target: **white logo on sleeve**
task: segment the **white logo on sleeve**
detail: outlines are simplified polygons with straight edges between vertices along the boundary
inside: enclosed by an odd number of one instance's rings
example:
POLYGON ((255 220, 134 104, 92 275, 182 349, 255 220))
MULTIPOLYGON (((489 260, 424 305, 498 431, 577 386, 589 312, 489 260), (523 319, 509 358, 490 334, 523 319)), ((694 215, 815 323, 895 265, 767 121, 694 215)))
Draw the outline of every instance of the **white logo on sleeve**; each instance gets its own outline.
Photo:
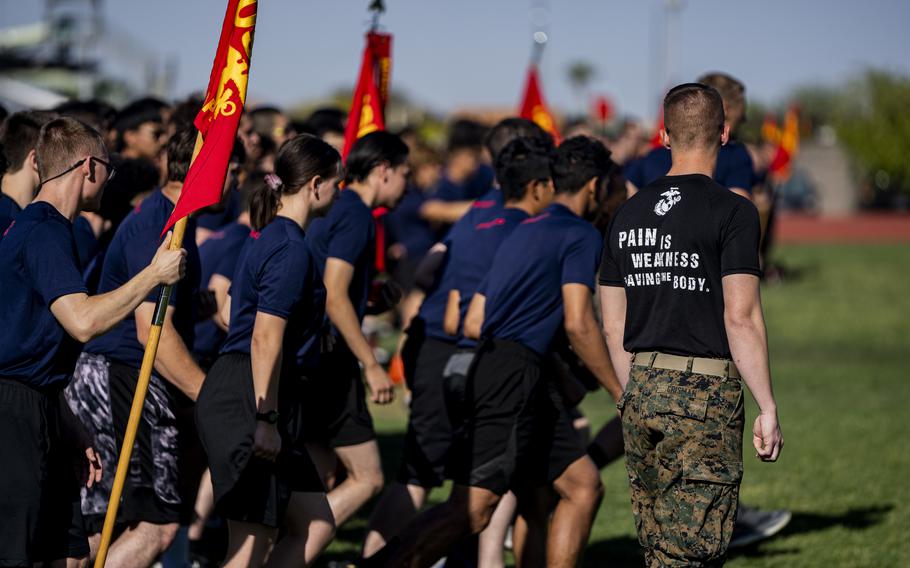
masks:
POLYGON ((677 187, 671 187, 668 191, 661 193, 665 198, 657 202, 654 208, 655 214, 662 216, 669 212, 672 207, 681 200, 681 195, 677 187))

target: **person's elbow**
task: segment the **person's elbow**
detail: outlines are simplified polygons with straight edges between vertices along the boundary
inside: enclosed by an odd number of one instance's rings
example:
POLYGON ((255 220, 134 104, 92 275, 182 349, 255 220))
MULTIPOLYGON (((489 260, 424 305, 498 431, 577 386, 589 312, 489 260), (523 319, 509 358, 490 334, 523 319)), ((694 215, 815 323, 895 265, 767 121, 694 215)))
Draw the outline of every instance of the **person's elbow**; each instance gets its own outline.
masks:
POLYGON ((581 314, 577 315, 567 315, 564 322, 565 330, 570 339, 583 338, 593 333, 597 332, 597 327, 592 317, 586 314, 584 315, 581 314))
POLYGON ((81 343, 86 343, 103 333, 103 328, 101 322, 97 322, 90 318, 76 318, 76 320, 66 327, 66 331, 72 338, 81 343))
POLYGON ((473 317, 469 315, 465 320, 463 327, 463 333, 468 339, 479 340, 481 335, 482 325, 482 319, 474 315, 473 317))
POLYGON ((760 310, 753 306, 743 306, 745 307, 728 308, 724 310, 724 323, 728 332, 734 332, 741 330, 746 330, 754 328, 759 324, 761 317, 760 310))

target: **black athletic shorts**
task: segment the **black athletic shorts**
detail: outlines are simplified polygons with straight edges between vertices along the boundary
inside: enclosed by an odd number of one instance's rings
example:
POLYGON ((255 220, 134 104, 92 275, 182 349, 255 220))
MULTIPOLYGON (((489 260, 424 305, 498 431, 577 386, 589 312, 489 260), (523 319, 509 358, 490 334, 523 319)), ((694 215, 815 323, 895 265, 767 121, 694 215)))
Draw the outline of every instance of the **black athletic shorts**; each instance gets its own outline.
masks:
POLYGON ((371 416, 367 407, 366 390, 359 363, 342 339, 338 338, 332 351, 321 354, 318 368, 305 372, 302 378, 304 434, 306 441, 324 445, 331 448, 353 446, 376 439, 371 416))
POLYGON ((0 468, 0 566, 23 566, 70 557, 77 558, 88 556, 89 549, 80 509, 79 485, 73 461, 81 459, 80 467, 85 464, 85 458, 74 442, 66 437, 72 427, 61 423, 65 402, 60 391, 40 391, 10 379, 0 378, 0 448, 3 464, 0 468))
MULTIPOLYGON (((181 439, 172 393, 163 379, 153 374, 150 379, 149 385, 124 487, 122 500, 118 512, 118 522, 128 526, 141 522, 157 524, 179 523, 182 519, 182 505, 179 487, 179 455, 181 439)), ((121 449, 140 370, 108 359, 108 373, 110 405, 116 439, 116 447, 121 449)))
POLYGON ((300 381, 295 373, 282 372, 278 391, 279 409, 278 429, 283 444, 276 461, 265 460, 252 455, 256 426, 256 407, 250 355, 238 353, 227 353, 218 358, 207 375, 196 404, 197 428, 208 459, 212 478, 216 511, 227 519, 276 527, 282 524, 292 492, 325 492, 324 485, 303 443, 300 381))
POLYGON ((429 488, 441 486, 445 478, 446 462, 451 449, 454 431, 448 410, 444 370, 450 358, 456 351, 456 346, 452 343, 425 337, 420 329, 413 326, 408 331, 408 337, 402 349, 405 376, 407 385, 411 392, 410 412, 401 465, 398 474, 398 479, 401 483, 429 488))
POLYGON ((574 430, 556 387, 541 371, 541 356, 523 345, 510 341, 487 339, 479 345, 468 375, 466 389, 467 422, 464 434, 458 441, 452 462, 454 481, 459 484, 485 488, 500 495, 510 490, 531 489, 552 483, 575 461, 585 455, 585 449, 574 430))

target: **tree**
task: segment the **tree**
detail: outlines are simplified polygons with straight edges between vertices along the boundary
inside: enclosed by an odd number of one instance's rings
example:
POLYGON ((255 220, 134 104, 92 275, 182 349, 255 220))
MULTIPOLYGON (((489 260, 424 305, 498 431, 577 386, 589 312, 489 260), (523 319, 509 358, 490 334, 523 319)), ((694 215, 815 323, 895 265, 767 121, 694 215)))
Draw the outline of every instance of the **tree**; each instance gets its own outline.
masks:
POLYGON ((579 60, 570 64, 568 68, 568 80, 576 96, 580 103, 580 109, 583 114, 587 114, 587 104, 589 99, 587 90, 590 83, 597 71, 589 61, 579 60))

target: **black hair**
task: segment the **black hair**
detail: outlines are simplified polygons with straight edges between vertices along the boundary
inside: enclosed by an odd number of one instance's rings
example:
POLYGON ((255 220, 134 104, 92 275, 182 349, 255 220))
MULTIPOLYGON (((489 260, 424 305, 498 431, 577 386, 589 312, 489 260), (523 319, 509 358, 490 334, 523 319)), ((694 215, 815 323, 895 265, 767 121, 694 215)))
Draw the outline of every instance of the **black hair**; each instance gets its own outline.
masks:
POLYGON ((492 127, 487 134, 484 141, 484 145, 489 153, 490 157, 495 160, 497 156, 508 143, 516 138, 537 136, 550 139, 552 144, 552 136, 531 120, 515 117, 511 117, 502 120, 492 127))
POLYGON ((2 155, 7 167, 1 171, 17 172, 23 168, 27 156, 36 146, 42 126, 51 121, 57 115, 46 111, 21 111, 9 115, 0 126, 0 144, 2 144, 2 155))
POLYGON ((449 129, 449 134, 447 144, 447 151, 452 152, 464 149, 479 151, 482 147, 488 128, 482 124, 476 121, 468 119, 459 119, 452 123, 449 129))
POLYGON ((132 201, 136 196, 153 191, 159 182, 159 171, 155 164, 145 158, 122 158, 115 155, 110 158, 117 171, 117 175, 108 182, 102 195, 100 207, 98 212, 100 216, 111 222, 112 226, 110 232, 111 236, 117 227, 133 208, 132 201))
POLYGON ((103 134, 110 129, 116 114, 115 108, 109 104, 99 100, 93 99, 84 101, 74 100, 65 101, 54 108, 55 112, 62 116, 67 116, 78 119, 90 125, 103 134))
POLYGON ((598 140, 584 136, 576 136, 564 141, 556 150, 556 156, 553 166, 553 179, 557 194, 576 194, 592 179, 605 180, 617 166, 610 157, 610 151, 598 140))
POLYGON ((334 108, 319 108, 312 113, 306 120, 304 124, 308 131, 319 137, 323 136, 327 133, 332 132, 344 134, 346 115, 340 109, 334 108))
POLYGON ((192 126, 203 105, 204 101, 202 96, 198 94, 192 94, 182 101, 178 102, 174 107, 173 112, 170 117, 170 124, 174 126, 178 130, 192 126))
POLYGON ((197 137, 197 132, 194 126, 177 131, 168 141, 166 150, 167 156, 167 180, 171 181, 184 182, 190 166, 197 137))
POLYGON ((355 141, 347 157, 346 164, 346 174, 345 183, 361 182, 367 179, 373 169, 385 163, 392 168, 399 166, 405 163, 408 157, 409 149, 399 136, 385 131, 378 131, 367 134, 355 141))
POLYGON ((287 141, 280 149, 275 160, 275 173, 278 183, 274 187, 267 183, 255 187, 250 195, 250 219, 254 230, 260 230, 274 220, 279 210, 281 195, 294 195, 315 177, 328 178, 339 175, 341 168, 341 159, 337 150, 319 138, 308 134, 301 134, 287 141))
POLYGON ((119 111, 114 118, 113 126, 117 134, 116 144, 118 152, 122 150, 125 144, 123 136, 125 132, 139 129, 141 125, 149 122, 163 124, 162 112, 169 106, 161 100, 150 97, 146 97, 132 102, 119 111))
POLYGON ((551 140, 543 137, 517 138, 508 143, 498 154, 495 161, 496 178, 503 194, 504 201, 510 201, 523 198, 526 194, 529 183, 537 181, 544 181, 552 179, 551 166, 554 156, 554 148, 551 140))
POLYGON ((715 88, 699 83, 687 83, 676 86, 665 95, 663 108, 665 129, 670 137, 673 147, 680 149, 715 147, 720 145, 725 119, 722 97, 715 88))

